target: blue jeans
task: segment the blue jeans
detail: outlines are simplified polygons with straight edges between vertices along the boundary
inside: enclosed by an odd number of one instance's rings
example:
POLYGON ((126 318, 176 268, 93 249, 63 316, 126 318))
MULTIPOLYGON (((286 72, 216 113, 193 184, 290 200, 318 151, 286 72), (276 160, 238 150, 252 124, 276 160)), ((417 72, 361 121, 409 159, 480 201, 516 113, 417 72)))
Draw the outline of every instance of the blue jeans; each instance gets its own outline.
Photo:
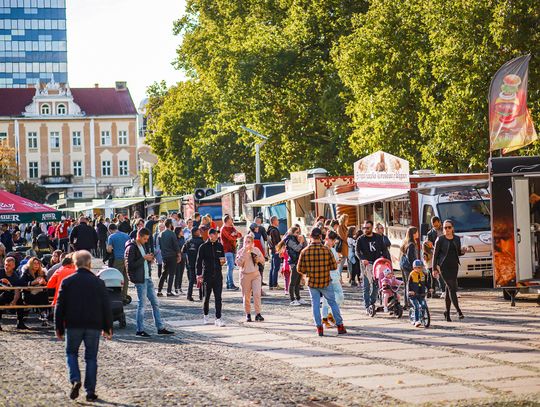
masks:
POLYGON ((78 354, 81 343, 84 342, 85 350, 84 356, 86 365, 84 385, 87 394, 95 394, 97 371, 97 356, 101 331, 96 329, 74 328, 67 328, 65 335, 65 345, 68 369, 69 373, 69 379, 71 383, 77 382, 81 382, 81 375, 78 362, 78 354))
POLYGON ((343 322, 339 307, 336 301, 335 296, 334 288, 330 285, 323 288, 315 288, 309 287, 310 294, 312 303, 312 310, 315 323, 318 327, 322 325, 320 305, 321 299, 323 296, 327 301, 332 311, 332 314, 335 320, 337 325, 343 324, 343 322))
POLYGON ((409 299, 412 304, 414 308, 415 318, 415 322, 421 321, 420 320, 422 307, 423 308, 427 307, 425 300, 425 298, 409 297, 409 299))
POLYGON ((364 304, 366 308, 376 303, 378 291, 378 282, 374 279, 372 280, 372 284, 370 284, 369 279, 364 274, 363 279, 363 292, 364 304))
POLYGON ((146 301, 148 299, 152 307, 154 321, 157 329, 159 330, 164 328, 164 326, 160 313, 158 301, 153 283, 151 279, 145 279, 145 282, 140 284, 135 284, 137 292, 138 300, 137 312, 136 316, 137 332, 141 332, 144 331, 144 316, 146 301))
POLYGON ((234 285, 233 273, 235 262, 235 254, 231 252, 226 252, 225 255, 228 270, 227 272, 227 276, 226 280, 227 288, 232 288, 234 285))
POLYGON ((272 287, 277 287, 278 283, 279 269, 280 271, 281 263, 281 259, 279 255, 279 253, 273 253, 271 259, 270 275, 269 280, 269 286, 272 287))

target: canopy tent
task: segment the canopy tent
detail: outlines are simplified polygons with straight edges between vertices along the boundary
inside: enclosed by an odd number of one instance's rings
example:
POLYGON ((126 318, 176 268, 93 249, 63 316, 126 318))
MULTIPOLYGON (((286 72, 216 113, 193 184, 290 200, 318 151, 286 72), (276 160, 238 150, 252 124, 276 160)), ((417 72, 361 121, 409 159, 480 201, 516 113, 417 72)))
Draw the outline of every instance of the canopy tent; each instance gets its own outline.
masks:
POLYGON ((326 197, 313 200, 311 202, 352 206, 361 206, 380 201, 394 200, 407 197, 409 191, 408 189, 394 188, 364 188, 358 190, 341 194, 327 196, 326 197))
POLYGON ((235 192, 239 190, 245 185, 234 185, 236 186, 225 187, 219 192, 205 197, 199 200, 202 202, 210 202, 218 199, 222 197, 227 194, 235 192))
POLYGON ((105 200, 96 200, 82 204, 76 204, 75 206, 66 208, 61 208, 60 211, 69 212, 84 212, 95 209, 107 209, 124 208, 141 202, 147 199, 142 197, 140 198, 119 199, 105 200))
POLYGON ((53 208, 10 193, 4 190, 0 190, 0 222, 5 223, 28 223, 33 221, 44 222, 60 220, 60 212, 53 208))
POLYGON ((299 191, 288 191, 259 200, 246 204, 252 207, 259 207, 276 205, 290 200, 298 199, 303 197, 308 196, 315 192, 311 190, 301 190, 299 191))

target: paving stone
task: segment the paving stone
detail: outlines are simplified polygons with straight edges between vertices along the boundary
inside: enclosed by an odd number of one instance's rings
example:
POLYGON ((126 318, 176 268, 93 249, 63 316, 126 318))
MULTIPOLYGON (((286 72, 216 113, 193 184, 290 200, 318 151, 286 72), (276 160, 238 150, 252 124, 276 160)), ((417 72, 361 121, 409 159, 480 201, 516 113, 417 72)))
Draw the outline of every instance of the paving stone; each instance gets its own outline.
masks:
POLYGON ((270 341, 261 341, 245 343, 241 343, 237 345, 239 347, 245 350, 252 350, 259 351, 275 349, 286 349, 301 348, 305 348, 307 344, 301 341, 297 340, 288 340, 284 338, 280 338, 280 340, 270 341))
POLYGON ((455 335, 444 335, 446 336, 432 337, 424 339, 418 339, 417 341, 426 345, 439 346, 467 345, 471 345, 477 343, 481 343, 485 342, 489 340, 488 338, 475 337, 471 336, 455 335))
POLYGON ((356 352, 367 353, 371 354, 374 352, 378 352, 383 349, 387 350, 406 349, 410 349, 415 348, 419 346, 418 344, 408 343, 402 341, 390 340, 385 340, 381 337, 378 341, 360 342, 351 346, 346 344, 342 345, 337 345, 336 347, 345 351, 351 351, 356 352), (382 345, 384 342, 384 346, 382 345))
POLYGON ((503 378, 518 377, 525 377, 535 375, 535 373, 531 371, 512 366, 507 366, 493 365, 495 366, 477 367, 471 367, 460 369, 441 370, 442 374, 463 380, 471 381, 494 380, 503 378))
POLYGON ((390 375, 376 376, 361 378, 356 377, 354 378, 346 378, 345 381, 354 385, 370 389, 385 388, 383 389, 396 388, 411 388, 411 386, 423 386, 435 384, 439 385, 447 382, 441 379, 425 375, 414 373, 410 374, 402 374, 390 375))
POLYGON ((451 369, 457 366, 464 368, 476 366, 488 366, 495 365, 491 362, 488 362, 483 360, 470 357, 466 356, 453 356, 450 357, 427 359, 420 364, 415 359, 400 361, 401 364, 413 367, 420 367, 424 370, 434 370, 451 369))
POLYGON ((531 352, 509 352, 501 353, 490 355, 487 357, 494 359, 510 362, 524 364, 535 362, 540 362, 540 351, 533 351, 531 352))
POLYGON ((276 349, 257 352, 261 355, 267 356, 274 359, 287 359, 305 357, 303 358, 310 357, 324 356, 338 354, 338 352, 330 349, 319 347, 311 346, 313 347, 296 348, 280 349, 276 349))
POLYGON ((238 335, 221 337, 216 339, 217 340, 224 343, 236 344, 244 343, 259 342, 264 340, 270 343, 274 341, 279 341, 287 338, 278 335, 262 333, 256 333, 252 335, 238 335))
POLYGON ((502 352, 509 352, 530 351, 534 350, 534 348, 524 343, 513 342, 493 341, 489 341, 489 342, 466 344, 451 345, 451 348, 463 352, 473 354, 478 354, 502 352))
POLYGON ((416 349, 412 348, 387 351, 382 351, 377 356, 382 358, 396 360, 407 360, 411 359, 411 355, 414 354, 414 358, 418 360, 436 358, 456 356, 456 355, 450 352, 430 347, 426 347, 418 346, 416 349))
POLYGON ((284 361, 297 367, 302 368, 315 368, 320 367, 339 366, 355 364, 369 363, 373 362, 369 359, 363 358, 357 356, 337 355, 326 355, 328 356, 311 357, 301 358, 285 359, 284 361))
POLYGON ((498 380, 496 381, 482 382, 483 385, 497 390, 502 391, 513 393, 517 395, 532 394, 540 394, 540 375, 533 377, 518 378, 511 380, 498 380))
POLYGON ((414 404, 421 404, 431 402, 439 404, 444 401, 452 401, 478 399, 490 397, 488 393, 458 384, 450 383, 452 384, 443 384, 426 387, 418 387, 410 388, 385 390, 385 394, 402 401, 414 404))
POLYGON ((339 366, 317 368, 313 369, 317 373, 336 378, 343 378, 354 377, 369 376, 388 373, 390 371, 398 373, 406 373, 406 370, 402 368, 381 364, 365 364, 361 365, 339 366))

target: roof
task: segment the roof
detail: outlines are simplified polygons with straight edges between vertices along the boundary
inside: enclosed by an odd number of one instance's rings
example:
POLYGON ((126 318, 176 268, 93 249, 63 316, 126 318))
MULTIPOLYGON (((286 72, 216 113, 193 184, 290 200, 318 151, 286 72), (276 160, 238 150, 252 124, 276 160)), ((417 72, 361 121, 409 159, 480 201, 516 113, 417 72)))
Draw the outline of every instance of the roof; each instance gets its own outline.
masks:
POLYGON ((255 207, 271 206, 275 205, 291 200, 293 200, 308 196, 315 192, 311 190, 302 190, 300 191, 289 191, 285 192, 258 200, 247 204, 248 206, 255 207))
POLYGON ((312 200, 312 202, 353 206, 360 206, 369 204, 375 202, 393 200, 407 197, 409 190, 400 188, 365 188, 341 194, 332 195, 322 198, 312 200))
MULTIPOLYGON (((105 116, 128 115, 136 115, 137 111, 134 104, 128 89, 122 90, 116 90, 116 88, 70 88, 75 102, 87 116, 105 116)), ((21 116, 27 105, 31 104, 36 91, 34 88, 2 88, 0 91, 0 116, 21 116)))

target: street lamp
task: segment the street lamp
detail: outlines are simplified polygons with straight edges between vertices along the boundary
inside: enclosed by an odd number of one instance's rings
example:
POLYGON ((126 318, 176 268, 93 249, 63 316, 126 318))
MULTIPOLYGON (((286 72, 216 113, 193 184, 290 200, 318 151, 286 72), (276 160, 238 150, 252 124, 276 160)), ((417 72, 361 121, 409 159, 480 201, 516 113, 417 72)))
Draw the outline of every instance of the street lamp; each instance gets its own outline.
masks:
POLYGON ((263 139, 263 141, 259 143, 255 143, 256 161, 256 184, 260 184, 261 182, 261 177, 260 170, 261 172, 260 161, 260 148, 265 144, 268 139, 268 137, 261 134, 256 131, 245 126, 241 125, 240 127, 244 130, 262 139, 263 139))

